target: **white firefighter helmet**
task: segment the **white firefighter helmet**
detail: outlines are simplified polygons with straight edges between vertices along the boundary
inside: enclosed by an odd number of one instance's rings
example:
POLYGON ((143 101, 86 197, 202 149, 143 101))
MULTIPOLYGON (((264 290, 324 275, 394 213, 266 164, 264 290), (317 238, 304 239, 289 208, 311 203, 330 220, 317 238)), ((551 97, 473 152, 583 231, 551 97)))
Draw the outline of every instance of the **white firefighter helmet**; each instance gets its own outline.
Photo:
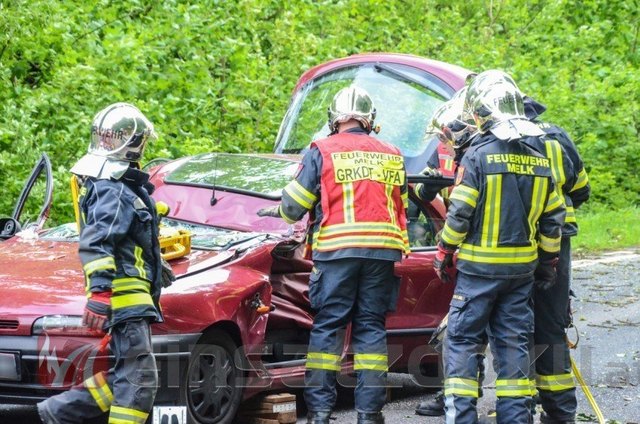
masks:
POLYGON ((328 125, 331 132, 333 133, 337 132, 337 124, 346 122, 352 119, 357 120, 367 132, 371 132, 373 128, 376 112, 372 99, 365 90, 353 85, 342 89, 335 95, 328 109, 328 125))
POLYGON ((490 70, 481 73, 476 77, 468 88, 464 104, 464 120, 473 119, 480 133, 492 132, 498 138, 504 140, 518 139, 524 136, 538 136, 543 134, 540 129, 526 118, 524 110, 523 95, 512 78, 504 72, 497 70, 490 70))
POLYGON ((87 154, 80 159, 72 168, 71 172, 77 175, 106 179, 113 178, 117 179, 121 177, 132 162, 140 162, 147 140, 156 138, 153 125, 142 113, 139 109, 129 103, 115 103, 103 109, 94 117, 91 129, 91 138, 87 154))
POLYGON ((478 132, 473 121, 469 122, 463 120, 463 109, 467 88, 468 87, 464 87, 453 95, 452 98, 438 107, 432 116, 431 121, 427 128, 426 133, 429 136, 434 134, 438 136, 439 141, 456 149, 466 146, 473 136, 478 132))

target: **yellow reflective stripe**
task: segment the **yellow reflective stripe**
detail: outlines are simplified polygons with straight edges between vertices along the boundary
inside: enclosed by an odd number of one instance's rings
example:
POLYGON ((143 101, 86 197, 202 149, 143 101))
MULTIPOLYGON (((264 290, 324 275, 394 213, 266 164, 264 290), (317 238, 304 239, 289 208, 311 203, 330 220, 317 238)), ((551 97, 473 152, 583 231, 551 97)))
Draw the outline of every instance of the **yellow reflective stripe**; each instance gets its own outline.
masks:
POLYGON ((404 248, 405 253, 410 253, 410 246, 408 234, 408 232, 406 229, 402 231, 402 236, 403 240, 404 248))
POLYGON ((146 293, 150 293, 150 284, 148 281, 133 277, 129 277, 127 278, 122 278, 114 279, 112 283, 112 289, 114 293, 126 291, 141 291, 146 293))
POLYGON ((365 370, 388 371, 388 356, 383 354, 354 354, 354 370, 365 370))
POLYGON ((576 182, 570 191, 571 192, 575 191, 582 188, 586 186, 588 182, 588 176, 585 169, 584 168, 578 173, 578 178, 576 182))
POLYGON ((105 257, 91 261, 84 265, 83 268, 85 275, 89 276, 94 272, 100 270, 110 269, 114 270, 116 269, 115 262, 114 258, 109 256, 110 257, 105 257))
POLYGON ((459 185, 455 187, 450 196, 450 200, 459 200, 465 202, 473 208, 475 208, 477 204, 477 199, 479 195, 479 191, 464 185, 459 185))
POLYGON ((144 279, 146 279, 146 272, 144 268, 144 261, 142 257, 143 251, 141 247, 136 245, 134 249, 135 263, 135 267, 138 272, 140 277, 144 279))
POLYGON ((545 142, 546 148, 547 157, 550 161, 551 167, 551 172, 557 187, 562 187, 566 181, 566 177, 564 171, 563 162, 562 149, 558 140, 550 139, 545 142))
POLYGON ((545 251, 552 253, 559 252, 561 244, 561 237, 547 237, 540 233, 540 238, 539 247, 545 251))
POLYGON ((461 233, 454 230, 449 226, 448 222, 445 222, 442 232, 441 236, 443 241, 447 244, 456 246, 460 244, 466 238, 466 233, 461 233))
POLYGON ((129 307, 144 305, 149 305, 154 306, 153 301, 149 293, 133 293, 131 294, 114 294, 111 299, 111 305, 113 310, 129 307))
POLYGON ((344 219, 345 223, 351 223, 355 222, 355 214, 354 193, 353 182, 348 182, 343 184, 342 183, 343 195, 343 207, 344 219))
POLYGON ((110 409, 113 399, 113 395, 101 372, 84 381, 84 385, 102 412, 106 412, 110 409))
POLYGON ((393 197, 393 193, 394 185, 385 185, 385 195, 387 199, 387 208, 389 215, 391 224, 395 226, 397 223, 397 217, 395 209, 395 203, 393 197))
POLYGON ((550 195, 547 204, 546 208, 544 210, 545 213, 552 211, 564 205, 561 197, 559 196, 558 195, 556 191, 553 191, 550 195))
POLYGON ((333 250, 338 248, 357 247, 384 248, 397 249, 405 251, 405 247, 404 238, 402 241, 398 237, 379 235, 368 235, 346 236, 339 236, 328 240, 314 239, 314 249, 321 250, 333 250))
POLYGON ((529 379, 496 379, 496 397, 526 397, 531 396, 530 382, 529 379))
POLYGON ((549 179, 542 177, 534 177, 532 192, 531 205, 528 217, 529 231, 530 231, 529 235, 530 239, 534 238, 537 232, 537 223, 542 213, 544 206, 544 202, 548 188, 549 179))
POLYGON ((401 198, 404 210, 405 209, 407 209, 409 204, 408 195, 408 191, 407 193, 406 191, 401 193, 401 198))
POLYGON ((453 170, 453 159, 449 157, 450 158, 445 159, 445 170, 447 170, 449 171, 453 170))
POLYGON ((280 217, 288 224, 292 224, 296 222, 296 221, 288 217, 285 213, 282 207, 282 205, 279 205, 278 210, 280 217))
POLYGON ((535 378, 531 378, 530 380, 529 378, 529 387, 531 394, 532 397, 538 395, 538 391, 536 387, 536 380, 535 378))
POLYGON ((424 185, 423 183, 419 183, 414 186, 414 192, 416 196, 420 199, 422 199, 421 194, 420 194, 424 185))
POLYGON ((111 407, 108 424, 144 424, 149 414, 145 412, 129 408, 121 407, 115 405, 111 407))
POLYGON ((487 191, 482 228, 481 243, 482 246, 493 246, 497 245, 499 232, 502 188, 502 174, 493 174, 487 176, 487 191))
POLYGON ((359 222, 357 223, 345 223, 329 225, 321 228, 321 236, 336 235, 336 234, 352 232, 368 232, 373 233, 386 232, 400 235, 401 233, 399 226, 381 222, 359 222))
POLYGON ((312 209, 313 205, 317 200, 317 196, 309 191, 296 180, 294 178, 283 190, 295 201, 304 208, 308 210, 312 209))
POLYGON ((310 352, 307 354, 306 365, 306 369, 320 369, 334 371, 340 371, 340 356, 338 355, 319 352, 310 352))
POLYGON ((458 259, 475 262, 500 264, 509 263, 529 263, 537 259, 537 246, 509 247, 489 247, 475 246, 464 242, 460 247, 458 259))
POLYGON ((575 223, 578 221, 577 220, 575 212, 575 208, 572 206, 567 206, 566 209, 566 213, 565 222, 570 223, 575 223))
POLYGON ((445 379, 444 386, 444 390, 445 396, 455 395, 460 396, 471 397, 478 398, 479 385, 477 380, 470 379, 464 378, 454 377, 445 379))
POLYGON ((561 391, 571 389, 576 387, 572 372, 567 374, 549 375, 538 375, 536 380, 538 389, 548 391, 561 391))

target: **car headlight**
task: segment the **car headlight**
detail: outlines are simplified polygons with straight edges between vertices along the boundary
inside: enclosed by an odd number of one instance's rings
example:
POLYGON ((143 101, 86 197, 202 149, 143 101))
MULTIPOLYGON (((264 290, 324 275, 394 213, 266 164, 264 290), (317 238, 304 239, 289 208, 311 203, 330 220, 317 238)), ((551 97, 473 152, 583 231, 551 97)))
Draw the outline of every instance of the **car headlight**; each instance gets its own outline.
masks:
POLYGON ((37 335, 46 333, 51 334, 59 334, 81 336, 96 336, 97 332, 83 325, 82 320, 82 316, 68 315, 50 315, 38 318, 34 323, 32 327, 32 334, 37 335))

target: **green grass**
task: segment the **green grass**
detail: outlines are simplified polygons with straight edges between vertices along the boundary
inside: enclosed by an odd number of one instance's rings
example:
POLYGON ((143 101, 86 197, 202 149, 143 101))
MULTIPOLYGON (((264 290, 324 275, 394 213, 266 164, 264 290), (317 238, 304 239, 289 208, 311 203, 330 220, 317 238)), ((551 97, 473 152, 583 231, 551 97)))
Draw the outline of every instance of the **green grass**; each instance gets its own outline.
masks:
POLYGON ((576 254, 580 254, 634 247, 640 247, 640 208, 633 207, 623 209, 614 211, 610 210, 596 211, 591 210, 585 213, 578 212, 579 234, 572 241, 572 249, 576 254))

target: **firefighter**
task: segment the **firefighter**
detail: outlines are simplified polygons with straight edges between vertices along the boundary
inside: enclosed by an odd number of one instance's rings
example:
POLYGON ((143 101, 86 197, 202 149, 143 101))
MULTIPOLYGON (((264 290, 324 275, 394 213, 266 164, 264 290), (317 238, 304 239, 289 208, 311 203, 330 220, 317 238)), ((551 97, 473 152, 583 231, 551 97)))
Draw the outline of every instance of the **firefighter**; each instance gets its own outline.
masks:
MULTIPOLYGON (((529 144, 529 138, 542 136, 543 132, 525 118, 522 95, 511 77, 499 71, 487 71, 478 75, 469 87, 465 98, 464 115, 473 119, 480 134, 471 144, 461 161, 446 221, 433 265, 440 276, 453 264, 453 255, 458 246, 457 281, 451 303, 444 350, 445 372, 445 403, 447 423, 474 423, 478 421, 476 407, 479 388, 478 377, 478 357, 483 352, 488 324, 497 356, 498 370, 496 385, 498 423, 530 423, 532 419, 529 409, 531 402, 528 337, 532 330, 533 318, 530 296, 534 281, 534 271, 544 270, 547 279, 553 279, 560 246, 561 227, 566 210, 555 190, 548 159, 529 144)), ((541 276, 537 282, 547 283, 541 276)))
MULTIPOLYGON (((436 136, 439 142, 437 149, 427 163, 427 165, 421 172, 423 175, 436 178, 445 176, 450 177, 455 176, 455 172, 460 158, 454 137, 454 132, 466 132, 467 124, 456 119, 460 116, 455 116, 459 110, 461 111, 466 91, 466 87, 453 94, 451 99, 439 106, 433 113, 429 124, 425 133, 425 139, 436 136), (451 124, 451 128, 447 127, 451 124)), ((439 192, 442 195, 444 200, 448 200, 449 188, 438 190, 422 183, 417 183, 413 189, 417 197, 425 201, 432 201, 439 192)), ((462 134, 458 134, 458 139, 462 141, 462 134)))
MULTIPOLYGON (((465 87, 454 94, 450 100, 444 103, 433 113, 430 124, 427 129, 428 136, 435 134, 439 141, 454 159, 454 175, 470 143, 477 134, 477 130, 474 125, 462 120, 463 106, 467 88, 465 87)), ((427 401, 420 402, 415 410, 415 414, 426 416, 441 416, 445 414, 445 407, 444 390, 439 390, 434 398, 427 401)), ((431 200, 438 193, 419 183, 415 189, 416 195, 422 199, 431 200)), ((478 363, 479 369, 479 396, 482 396, 481 384, 484 378, 484 361, 479 359, 478 363)), ((447 187, 441 191, 449 194, 452 187, 447 187)))
POLYGON ((106 330, 111 334, 110 348, 116 359, 110 371, 97 373, 72 389, 41 402, 36 406, 44 424, 70 424, 79 423, 107 414, 109 424, 144 424, 153 405, 157 387, 157 369, 151 346, 150 323, 163 321, 158 304, 161 286, 169 284, 172 275, 167 267, 163 268, 158 239, 158 220, 154 202, 150 196, 154 188, 149 182, 149 175, 138 168, 147 141, 156 137, 152 124, 135 106, 124 103, 115 103, 100 111, 93 120, 88 151, 70 170, 82 181, 79 199, 81 222, 79 253, 85 277, 87 301, 82 322, 94 331, 106 330))
POLYGON ((403 253, 409 252, 406 224, 407 189, 403 157, 397 148, 371 137, 376 111, 369 95, 361 88, 351 86, 338 91, 328 109, 330 134, 327 138, 312 142, 310 149, 304 156, 297 176, 284 188, 281 205, 258 211, 260 216, 277 216, 292 224, 310 212, 310 243, 314 265, 310 276, 309 293, 312 308, 316 311, 307 354, 304 397, 308 408, 308 424, 328 424, 336 399, 336 377, 341 368, 344 331, 348 323, 352 324, 351 344, 354 350, 354 369, 357 375, 355 402, 358 424, 384 424, 382 411, 386 396, 385 382, 388 365, 385 323, 385 313, 395 308, 399 281, 394 275, 394 262, 401 260, 403 253))
POLYGON ((567 210, 565 222, 563 226, 559 260, 556 266, 557 275, 554 287, 536 287, 533 292, 535 325, 534 340, 537 349, 542 351, 535 364, 537 376, 536 380, 540 401, 545 413, 541 415, 541 422, 559 424, 575 422, 577 405, 575 384, 571 368, 569 348, 566 342, 565 330, 570 324, 569 301, 571 281, 571 238, 577 234, 578 227, 574 210, 587 200, 590 194, 590 187, 584 165, 575 145, 563 129, 557 126, 540 121, 537 117, 547 109, 530 97, 524 97, 524 108, 526 116, 540 127, 547 136, 540 140, 539 150, 545 152, 550 162, 558 193, 565 204, 567 210))

